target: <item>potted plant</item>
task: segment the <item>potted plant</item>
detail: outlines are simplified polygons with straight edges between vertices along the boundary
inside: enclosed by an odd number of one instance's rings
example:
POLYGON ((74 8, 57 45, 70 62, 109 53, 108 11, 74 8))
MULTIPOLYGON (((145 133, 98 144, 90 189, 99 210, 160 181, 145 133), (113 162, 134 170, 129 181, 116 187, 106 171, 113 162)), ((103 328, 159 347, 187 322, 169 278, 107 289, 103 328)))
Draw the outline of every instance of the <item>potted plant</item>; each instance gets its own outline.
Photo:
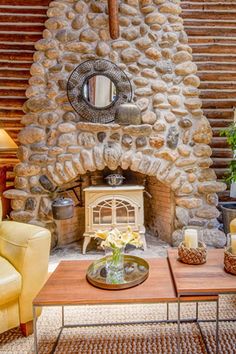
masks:
MULTIPOLYGON (((235 118, 234 122, 220 132, 220 135, 226 137, 228 145, 229 145, 232 150, 233 156, 229 166, 229 172, 226 177, 225 180, 228 185, 230 185, 230 197, 232 198, 236 198, 236 112, 235 114, 235 118)), ((236 218, 236 203, 234 202, 230 202, 228 203, 223 203, 223 205, 221 205, 222 211, 223 220, 224 228, 225 233, 228 234, 230 231, 230 222, 234 219, 236 218)))
POLYGON ((236 123, 234 122, 225 129, 220 132, 220 135, 226 137, 228 145, 229 145, 232 150, 233 154, 233 157, 230 163, 229 168, 229 172, 225 180, 227 184, 230 184, 230 197, 235 198, 236 196, 236 123))

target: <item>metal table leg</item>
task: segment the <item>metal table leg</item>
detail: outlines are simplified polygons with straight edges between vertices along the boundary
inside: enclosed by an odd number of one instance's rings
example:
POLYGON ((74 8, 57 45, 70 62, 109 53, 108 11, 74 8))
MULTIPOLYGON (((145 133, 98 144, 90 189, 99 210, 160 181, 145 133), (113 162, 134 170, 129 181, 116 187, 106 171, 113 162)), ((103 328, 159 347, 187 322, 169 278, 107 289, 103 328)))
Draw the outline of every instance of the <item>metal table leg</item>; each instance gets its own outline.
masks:
POLYGON ((64 318, 64 307, 62 304, 62 329, 64 326, 64 321, 65 323, 64 318))
POLYGON ((216 354, 219 354, 219 296, 216 303, 216 354))
POLYGON ((33 322, 34 338, 34 354, 38 354, 38 348, 37 339, 38 341, 37 336, 37 321, 36 308, 33 304, 33 322))
POLYGON ((196 321, 198 321, 199 311, 199 304, 200 303, 196 302, 196 321))
POLYGON ((181 313, 180 309, 181 311, 180 306, 180 299, 178 296, 178 336, 177 340, 178 354, 182 353, 181 352, 180 343, 180 319, 181 313))

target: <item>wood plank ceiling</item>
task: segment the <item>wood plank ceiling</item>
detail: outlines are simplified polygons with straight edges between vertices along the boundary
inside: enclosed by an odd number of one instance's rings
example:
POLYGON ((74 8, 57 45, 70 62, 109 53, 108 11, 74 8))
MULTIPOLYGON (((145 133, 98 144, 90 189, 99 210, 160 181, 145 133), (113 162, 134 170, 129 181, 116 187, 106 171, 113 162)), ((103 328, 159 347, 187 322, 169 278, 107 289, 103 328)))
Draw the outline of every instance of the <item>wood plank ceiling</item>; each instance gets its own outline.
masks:
MULTIPOLYGON (((186 31, 189 37, 189 43, 193 50, 194 60, 198 67, 198 74, 201 80, 201 96, 204 112, 212 125, 214 138, 212 142, 214 167, 218 177, 221 179, 225 173, 232 153, 228 148, 225 139, 219 136, 219 130, 226 126, 233 120, 233 109, 236 104, 236 0, 223 0, 219 1, 213 0, 188 0, 180 2, 183 10, 182 14, 186 31)), ((4 127, 17 143, 17 134, 22 127, 20 121, 23 114, 21 107, 25 101, 25 92, 30 74, 30 67, 33 61, 34 44, 42 35, 49 0, 0 0, 0 126, 4 127)), ((13 157, 5 161, 11 166, 16 162, 13 157)), ((228 192, 222 193, 222 198, 228 198, 228 192)))

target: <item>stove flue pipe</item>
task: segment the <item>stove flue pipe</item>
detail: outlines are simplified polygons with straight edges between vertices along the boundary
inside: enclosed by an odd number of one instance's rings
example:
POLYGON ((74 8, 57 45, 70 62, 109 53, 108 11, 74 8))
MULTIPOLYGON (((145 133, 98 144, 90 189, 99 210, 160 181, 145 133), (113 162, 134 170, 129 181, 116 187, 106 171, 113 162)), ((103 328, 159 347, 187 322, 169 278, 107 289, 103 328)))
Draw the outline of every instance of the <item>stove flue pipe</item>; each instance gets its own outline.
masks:
POLYGON ((118 39, 119 37, 119 27, 118 8, 118 0, 108 0, 108 5, 109 23, 109 27, 110 35, 112 39, 118 39))

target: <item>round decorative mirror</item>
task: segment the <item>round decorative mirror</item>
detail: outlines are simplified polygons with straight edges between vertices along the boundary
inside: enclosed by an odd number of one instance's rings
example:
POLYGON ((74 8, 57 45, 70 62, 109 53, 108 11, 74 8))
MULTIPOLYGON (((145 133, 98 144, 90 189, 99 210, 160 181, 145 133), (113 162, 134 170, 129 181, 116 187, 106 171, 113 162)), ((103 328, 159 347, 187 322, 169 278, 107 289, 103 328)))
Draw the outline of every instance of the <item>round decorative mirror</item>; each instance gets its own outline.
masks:
POLYGON ((86 99, 87 103, 97 108, 108 108, 115 102, 117 98, 116 87, 112 80, 111 79, 104 75, 93 75, 88 78, 84 83, 82 91, 83 97, 86 99))
POLYGON ((70 76, 67 85, 67 92, 69 101, 74 109, 81 117, 81 118, 94 123, 109 123, 114 121, 117 108, 123 103, 131 101, 132 97, 132 89, 131 84, 126 74, 115 64, 107 60, 99 59, 95 60, 88 60, 76 67, 70 76))

